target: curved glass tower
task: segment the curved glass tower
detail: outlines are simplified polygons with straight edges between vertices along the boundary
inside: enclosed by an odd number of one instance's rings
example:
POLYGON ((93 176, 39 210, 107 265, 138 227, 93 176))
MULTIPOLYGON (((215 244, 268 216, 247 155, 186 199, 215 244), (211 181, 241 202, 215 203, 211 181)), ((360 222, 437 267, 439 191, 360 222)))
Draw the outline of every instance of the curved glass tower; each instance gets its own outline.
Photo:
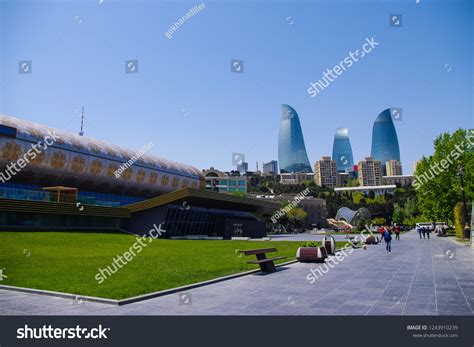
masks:
POLYGON ((339 172, 346 172, 346 170, 352 171, 354 166, 352 150, 348 134, 348 128, 338 128, 335 135, 334 140, 332 158, 336 163, 338 173, 339 172))
POLYGON ((278 149, 280 168, 280 173, 303 172, 310 173, 312 170, 307 154, 301 127, 298 115, 294 109, 290 105, 282 104, 282 114, 279 134, 278 149))
POLYGON ((375 159, 381 162, 382 169, 385 174, 386 169, 385 165, 387 161, 392 160, 400 161, 400 154, 398 138, 392 118, 390 109, 387 109, 380 113, 375 121, 373 127, 371 156, 375 159))

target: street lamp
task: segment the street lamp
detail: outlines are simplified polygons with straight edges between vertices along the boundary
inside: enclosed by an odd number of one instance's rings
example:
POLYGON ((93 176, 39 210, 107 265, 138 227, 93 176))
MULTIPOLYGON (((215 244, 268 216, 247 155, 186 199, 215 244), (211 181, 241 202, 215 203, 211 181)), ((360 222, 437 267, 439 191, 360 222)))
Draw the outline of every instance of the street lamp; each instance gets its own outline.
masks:
POLYGON ((470 229, 468 221, 468 213, 464 188, 463 175, 463 167, 461 163, 459 163, 457 175, 460 177, 461 189, 463 201, 464 210, 465 218, 466 218, 464 230, 464 238, 469 237, 469 233, 470 229))

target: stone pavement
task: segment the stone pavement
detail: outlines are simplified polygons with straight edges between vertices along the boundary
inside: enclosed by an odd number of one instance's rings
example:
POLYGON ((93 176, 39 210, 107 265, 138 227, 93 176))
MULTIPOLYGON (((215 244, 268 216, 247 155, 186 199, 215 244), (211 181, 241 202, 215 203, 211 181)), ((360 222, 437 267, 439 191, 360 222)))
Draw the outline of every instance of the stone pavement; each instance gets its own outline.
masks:
POLYGON ((393 241, 393 251, 391 255, 386 254, 384 245, 368 246, 367 250, 359 249, 355 250, 312 284, 306 279, 311 270, 323 264, 294 264, 281 268, 278 272, 266 275, 255 274, 190 290, 186 293, 174 294, 122 306, 82 302, 59 298, 0 290, 0 315, 473 315, 474 303, 474 252, 447 239, 434 236, 430 239, 420 240, 414 231, 401 236, 401 241, 393 241))
MULTIPOLYGON (((271 241, 321 241, 324 237, 326 235, 310 234, 306 233, 302 233, 300 234, 283 234, 271 235, 271 241)), ((335 238, 336 242, 345 242, 349 241, 345 238, 349 235, 345 234, 337 234, 335 235, 331 235, 335 238)), ((357 234, 353 234, 352 236, 357 236, 357 234)))

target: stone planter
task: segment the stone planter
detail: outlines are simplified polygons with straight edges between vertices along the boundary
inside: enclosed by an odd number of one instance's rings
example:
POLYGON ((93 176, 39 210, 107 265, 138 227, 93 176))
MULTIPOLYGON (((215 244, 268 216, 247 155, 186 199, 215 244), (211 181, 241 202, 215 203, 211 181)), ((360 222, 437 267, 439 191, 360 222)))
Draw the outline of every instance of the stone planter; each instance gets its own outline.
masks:
POLYGON ((329 255, 333 255, 335 254, 336 246, 336 242, 334 237, 332 236, 324 236, 322 240, 322 245, 326 250, 329 255))
POLYGON ((296 258, 301 262, 324 262, 328 255, 328 254, 325 247, 299 247, 297 250, 296 254, 296 258))

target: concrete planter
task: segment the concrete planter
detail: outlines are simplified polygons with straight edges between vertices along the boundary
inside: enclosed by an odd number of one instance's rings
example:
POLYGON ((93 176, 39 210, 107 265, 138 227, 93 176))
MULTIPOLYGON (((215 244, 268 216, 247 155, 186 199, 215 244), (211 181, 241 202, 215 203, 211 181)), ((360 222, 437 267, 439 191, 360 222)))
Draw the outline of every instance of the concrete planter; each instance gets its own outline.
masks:
POLYGON ((328 254, 325 247, 299 247, 297 250, 296 254, 296 258, 301 262, 324 262, 328 255, 328 254))
POLYGON ((329 255, 331 255, 335 254, 336 248, 336 242, 334 237, 332 236, 324 236, 322 240, 322 245, 326 250, 329 255))

